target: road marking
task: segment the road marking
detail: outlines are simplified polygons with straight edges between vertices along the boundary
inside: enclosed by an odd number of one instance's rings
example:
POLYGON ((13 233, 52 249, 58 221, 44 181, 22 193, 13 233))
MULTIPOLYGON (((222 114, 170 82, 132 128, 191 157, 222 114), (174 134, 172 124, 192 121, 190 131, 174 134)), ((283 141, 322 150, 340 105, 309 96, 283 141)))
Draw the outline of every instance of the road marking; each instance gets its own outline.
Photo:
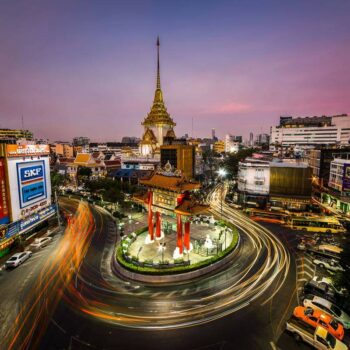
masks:
POLYGON ((273 350, 278 350, 277 346, 275 345, 273 341, 270 342, 270 346, 271 346, 273 350))

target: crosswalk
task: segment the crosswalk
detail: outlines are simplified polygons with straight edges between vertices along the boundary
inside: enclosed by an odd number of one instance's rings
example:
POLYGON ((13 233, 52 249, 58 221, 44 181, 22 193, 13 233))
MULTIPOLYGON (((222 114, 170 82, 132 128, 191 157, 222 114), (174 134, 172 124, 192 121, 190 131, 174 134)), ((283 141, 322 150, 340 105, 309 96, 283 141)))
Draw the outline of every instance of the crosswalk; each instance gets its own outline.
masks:
POLYGON ((310 257, 306 254, 299 253, 296 258, 296 263, 297 271, 296 275, 297 295, 299 305, 301 301, 300 298, 302 294, 303 288, 305 283, 314 277, 316 272, 316 267, 313 263, 311 257, 310 257))

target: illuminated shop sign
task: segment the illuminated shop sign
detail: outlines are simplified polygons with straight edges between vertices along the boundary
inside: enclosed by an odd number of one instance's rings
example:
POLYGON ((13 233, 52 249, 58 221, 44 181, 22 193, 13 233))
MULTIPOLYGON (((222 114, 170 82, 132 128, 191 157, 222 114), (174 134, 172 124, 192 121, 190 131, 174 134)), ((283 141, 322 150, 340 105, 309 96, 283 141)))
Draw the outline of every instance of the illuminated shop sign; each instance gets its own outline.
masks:
POLYGON ((7 224, 9 221, 9 210, 8 205, 7 194, 5 174, 5 167, 4 160, 0 158, 0 224, 7 224))
POLYGON ((50 151, 50 150, 48 145, 22 145, 8 144, 10 145, 6 145, 6 153, 7 157, 36 156, 45 155, 49 155, 50 151))
POLYGON ((56 211, 56 206, 54 205, 50 205, 50 206, 39 212, 23 220, 21 220, 14 222, 9 225, 8 224, 6 235, 5 233, 5 238, 7 239, 15 235, 20 233, 33 227, 38 223, 54 215, 56 211))

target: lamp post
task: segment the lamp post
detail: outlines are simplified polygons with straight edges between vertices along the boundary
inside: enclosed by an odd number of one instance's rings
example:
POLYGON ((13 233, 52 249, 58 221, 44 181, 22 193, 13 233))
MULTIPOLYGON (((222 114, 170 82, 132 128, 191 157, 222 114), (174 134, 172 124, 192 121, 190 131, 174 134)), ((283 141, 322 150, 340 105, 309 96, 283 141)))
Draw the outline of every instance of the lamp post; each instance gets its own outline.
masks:
MULTIPOLYGON (((218 175, 221 180, 227 175, 227 171, 223 168, 220 168, 218 171, 218 175)), ((223 213, 223 193, 224 187, 222 184, 221 191, 221 219, 222 221, 223 213)))
POLYGON ((139 260, 139 255, 141 252, 143 248, 143 246, 141 246, 138 251, 137 256, 137 260, 139 260))
POLYGON ((162 257, 162 264, 164 264, 164 252, 166 249, 166 243, 162 242, 164 243, 160 243, 159 248, 160 251, 161 249, 162 257))

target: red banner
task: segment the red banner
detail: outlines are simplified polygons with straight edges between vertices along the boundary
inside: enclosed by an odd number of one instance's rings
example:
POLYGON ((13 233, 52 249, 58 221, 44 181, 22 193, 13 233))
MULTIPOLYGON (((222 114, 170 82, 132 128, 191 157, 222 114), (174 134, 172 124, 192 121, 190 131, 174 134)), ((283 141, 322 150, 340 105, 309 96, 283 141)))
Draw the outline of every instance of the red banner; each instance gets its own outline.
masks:
POLYGON ((5 172, 5 168, 4 159, 0 159, 0 224, 5 224, 9 222, 9 212, 7 196, 6 185, 5 172))

